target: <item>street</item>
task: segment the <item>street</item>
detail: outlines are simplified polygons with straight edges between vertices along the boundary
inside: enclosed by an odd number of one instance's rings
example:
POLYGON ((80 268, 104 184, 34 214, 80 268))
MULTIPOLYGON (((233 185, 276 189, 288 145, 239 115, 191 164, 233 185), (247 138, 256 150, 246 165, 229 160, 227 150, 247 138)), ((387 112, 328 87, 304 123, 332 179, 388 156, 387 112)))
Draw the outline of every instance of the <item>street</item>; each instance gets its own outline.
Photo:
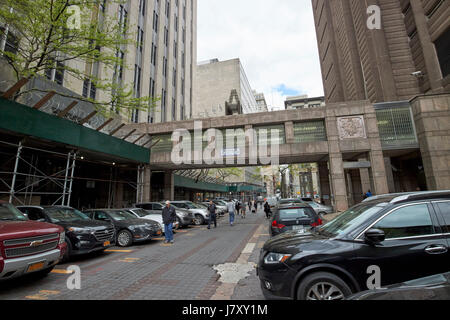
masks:
POLYGON ((223 300, 233 299, 246 300, 258 300, 265 299, 262 295, 254 266, 257 261, 260 249, 268 238, 267 223, 263 213, 260 209, 257 215, 248 213, 246 219, 236 218, 236 224, 232 228, 229 224, 227 215, 218 220, 218 229, 207 230, 207 226, 191 227, 175 232, 175 245, 165 245, 162 238, 127 248, 114 247, 104 253, 76 258, 65 264, 60 264, 46 277, 40 279, 25 277, 1 283, 0 289, 0 300, 78 300, 82 299, 103 300, 223 300), (80 266, 81 272, 81 289, 69 290, 66 282, 71 275, 66 269, 72 265, 80 266))

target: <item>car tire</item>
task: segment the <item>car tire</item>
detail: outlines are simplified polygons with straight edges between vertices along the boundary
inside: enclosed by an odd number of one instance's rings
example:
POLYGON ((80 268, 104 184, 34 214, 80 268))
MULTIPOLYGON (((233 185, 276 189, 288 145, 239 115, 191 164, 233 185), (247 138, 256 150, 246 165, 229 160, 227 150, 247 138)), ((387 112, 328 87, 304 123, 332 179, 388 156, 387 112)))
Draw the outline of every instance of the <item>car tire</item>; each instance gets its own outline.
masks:
POLYGON ((336 275, 331 273, 325 272, 317 272, 309 275, 304 278, 299 285, 297 291, 297 300, 341 300, 348 296, 352 294, 352 290, 346 283, 346 282, 336 275))
POLYGON ((195 225, 203 225, 205 220, 203 216, 199 214, 196 214, 195 217, 194 221, 195 225))
POLYGON ((121 247, 127 247, 132 245, 133 240, 131 232, 127 230, 122 230, 118 232, 117 237, 117 245, 121 247))

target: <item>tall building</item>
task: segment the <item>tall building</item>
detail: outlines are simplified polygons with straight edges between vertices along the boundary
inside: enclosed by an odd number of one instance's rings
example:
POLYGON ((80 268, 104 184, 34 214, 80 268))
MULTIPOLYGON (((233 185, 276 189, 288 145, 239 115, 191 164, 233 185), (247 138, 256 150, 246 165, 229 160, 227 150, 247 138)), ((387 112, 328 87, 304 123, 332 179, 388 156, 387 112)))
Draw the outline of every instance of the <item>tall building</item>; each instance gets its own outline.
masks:
POLYGON ((320 107, 324 107, 325 105, 325 97, 317 97, 309 98, 308 95, 303 95, 301 96, 297 96, 287 97, 285 102, 285 106, 286 110, 300 109, 304 109, 320 107))
POLYGON ((254 90, 253 92, 258 106, 258 111, 261 112, 268 112, 268 106, 265 97, 264 93, 258 93, 258 92, 254 90))
POLYGON ((195 74, 194 108, 193 117, 199 118, 215 117, 236 114, 245 114, 258 112, 259 108, 251 87, 239 58, 230 60, 222 61, 214 59, 204 62, 200 62, 197 66, 195 74))
MULTIPOLYGON (((81 62, 71 62, 75 68, 86 68, 93 77, 103 77, 110 76, 119 84, 132 86, 134 90, 134 97, 140 97, 147 96, 160 97, 156 107, 149 112, 136 110, 123 115, 128 121, 136 123, 154 123, 188 119, 192 116, 193 94, 193 78, 196 61, 197 35, 197 0, 129 0, 121 4, 102 1, 101 10, 110 16, 116 16, 119 24, 129 23, 128 32, 135 35, 138 45, 132 44, 125 48, 119 48, 117 55, 123 59, 127 68, 119 67, 116 71, 106 70, 99 64, 91 65, 81 62)), ((97 100, 103 93, 96 89, 89 79, 80 80, 49 71, 46 77, 81 95, 97 100)))
POLYGON ((448 18, 449 2, 444 0, 332 0, 312 0, 326 102, 354 101, 367 99, 374 103, 381 102, 408 100, 420 94, 441 92, 450 89, 450 22, 448 18), (380 8, 381 18, 381 29, 375 30, 368 27, 367 22, 370 17, 367 13, 369 5, 376 5, 380 8))

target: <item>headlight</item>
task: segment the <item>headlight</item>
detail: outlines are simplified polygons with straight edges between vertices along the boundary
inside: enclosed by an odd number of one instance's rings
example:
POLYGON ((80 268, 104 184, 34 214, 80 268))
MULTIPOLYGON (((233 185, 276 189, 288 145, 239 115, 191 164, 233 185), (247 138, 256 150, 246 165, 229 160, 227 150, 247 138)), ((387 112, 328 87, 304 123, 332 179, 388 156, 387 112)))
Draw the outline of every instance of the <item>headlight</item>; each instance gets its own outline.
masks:
POLYGON ((275 264, 284 262, 292 256, 291 254, 286 254, 272 253, 268 253, 264 259, 264 262, 267 264, 275 264))
POLYGON ((68 228, 68 231, 81 234, 89 234, 93 233, 93 230, 85 228, 70 227, 72 228, 68 228))
POLYGON ((59 241, 59 245, 63 244, 65 241, 65 233, 64 231, 60 233, 59 241))

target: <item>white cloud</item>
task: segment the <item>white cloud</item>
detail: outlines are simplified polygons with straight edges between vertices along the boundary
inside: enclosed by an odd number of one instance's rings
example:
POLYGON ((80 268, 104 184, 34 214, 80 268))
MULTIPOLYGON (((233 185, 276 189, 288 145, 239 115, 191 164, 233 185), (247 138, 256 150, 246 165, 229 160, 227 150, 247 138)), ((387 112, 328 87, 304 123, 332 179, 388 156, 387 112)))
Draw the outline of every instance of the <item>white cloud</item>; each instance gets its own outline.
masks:
POLYGON ((285 94, 279 90, 275 90, 282 85, 301 94, 307 94, 311 96, 318 96, 323 95, 323 90, 312 9, 310 0, 198 0, 198 61, 218 58, 223 61, 234 58, 240 58, 252 87, 256 90, 264 92, 268 103, 271 107, 280 108, 284 107, 285 94))

